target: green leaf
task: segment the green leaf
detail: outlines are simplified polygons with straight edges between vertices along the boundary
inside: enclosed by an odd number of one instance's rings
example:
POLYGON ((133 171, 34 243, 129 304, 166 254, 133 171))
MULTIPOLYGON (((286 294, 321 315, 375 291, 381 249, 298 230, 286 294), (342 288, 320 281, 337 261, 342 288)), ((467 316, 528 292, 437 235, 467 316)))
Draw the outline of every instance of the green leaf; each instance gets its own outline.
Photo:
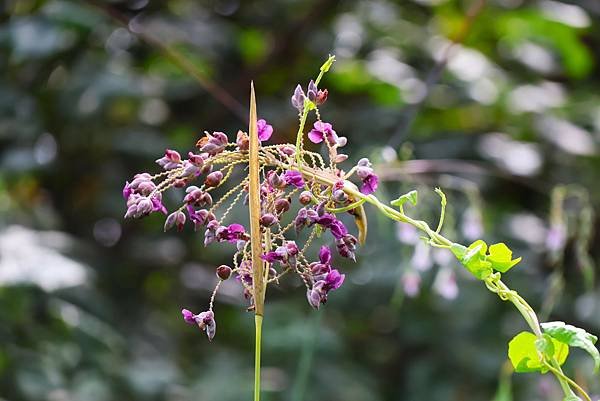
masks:
POLYGON ((492 263, 492 267, 496 270, 504 273, 521 261, 522 258, 519 258, 512 260, 512 251, 503 243, 499 243, 489 246, 489 255, 487 260, 492 263))
POLYGON ((563 401, 584 401, 581 398, 575 395, 569 395, 564 398, 563 401))
POLYGON ((514 337, 509 343, 508 354, 510 360, 516 372, 522 373, 525 372, 540 372, 544 373, 547 371, 540 357, 537 346, 541 346, 545 355, 552 350, 552 354, 547 356, 556 358, 559 364, 562 365, 568 356, 569 346, 553 338, 546 338, 545 341, 551 341, 553 345, 541 344, 533 333, 529 332, 521 332, 514 337))
POLYGON ((481 240, 477 240, 469 246, 461 260, 461 263, 476 277, 481 280, 484 280, 492 274, 491 262, 486 261, 487 244, 481 240))
POLYGON ((598 350, 594 345, 597 341, 597 337, 587 332, 583 329, 570 325, 560 321, 542 323, 541 325, 544 332, 548 334, 558 341, 559 341, 570 346, 581 348, 590 354, 594 361, 594 372, 598 371, 600 367, 600 354, 598 350))
POLYGON ((415 190, 413 190, 409 192, 392 201, 391 204, 393 206, 399 207, 402 212, 403 205, 408 201, 414 206, 416 206, 418 201, 418 192, 415 190))

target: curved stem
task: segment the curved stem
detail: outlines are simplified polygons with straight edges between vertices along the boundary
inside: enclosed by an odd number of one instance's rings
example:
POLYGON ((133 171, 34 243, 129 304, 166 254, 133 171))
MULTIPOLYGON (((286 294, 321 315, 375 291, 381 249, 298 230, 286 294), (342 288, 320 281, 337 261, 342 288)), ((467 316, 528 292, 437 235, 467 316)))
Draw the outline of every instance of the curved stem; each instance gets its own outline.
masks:
POLYGON ((255 366, 254 389, 254 401, 260 401, 260 395, 261 373, 261 342, 262 326, 263 316, 257 314, 255 317, 255 366))

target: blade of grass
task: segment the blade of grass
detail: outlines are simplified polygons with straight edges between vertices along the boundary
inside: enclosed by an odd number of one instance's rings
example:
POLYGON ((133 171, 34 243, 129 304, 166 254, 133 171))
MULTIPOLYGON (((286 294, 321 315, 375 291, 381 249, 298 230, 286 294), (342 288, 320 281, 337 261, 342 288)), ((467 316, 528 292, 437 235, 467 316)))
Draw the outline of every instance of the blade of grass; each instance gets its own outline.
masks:
POLYGON ((260 228, 260 185, 259 176, 260 172, 259 155, 259 142, 257 128, 257 119, 256 102, 253 82, 251 82, 249 125, 249 211, 251 242, 252 267, 253 271, 253 293, 255 312, 255 327, 256 331, 255 342, 255 370, 254 401, 260 401, 261 345, 261 335, 264 310, 265 284, 264 263, 261 257, 262 253, 262 236, 260 228))

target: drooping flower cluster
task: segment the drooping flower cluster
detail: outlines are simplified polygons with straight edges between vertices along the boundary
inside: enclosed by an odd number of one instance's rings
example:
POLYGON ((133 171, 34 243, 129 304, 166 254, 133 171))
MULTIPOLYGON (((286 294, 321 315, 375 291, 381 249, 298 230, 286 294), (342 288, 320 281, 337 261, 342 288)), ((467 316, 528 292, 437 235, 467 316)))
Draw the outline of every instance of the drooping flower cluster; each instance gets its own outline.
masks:
MULTIPOLYGON (((260 221, 262 259, 268 266, 266 283, 279 283, 280 278, 287 273, 295 273, 305 285, 309 304, 317 309, 326 302, 329 292, 338 289, 344 281, 345 276, 332 266, 333 256, 329 246, 323 245, 318 253, 318 261, 310 262, 316 252, 310 247, 318 239, 332 243, 340 256, 354 260, 358 240, 339 217, 344 214, 357 220, 363 211, 348 189, 357 191, 357 186, 348 180, 355 174, 360 182, 360 193, 369 194, 377 189, 378 180, 368 160, 363 158, 347 174, 337 166, 349 157, 337 151, 347 143, 346 137, 338 136, 331 123, 321 121, 318 109, 327 99, 328 91, 318 89, 316 81, 310 81, 306 93, 299 84, 292 97, 292 105, 299 111, 301 119, 306 119, 309 112, 315 110, 317 118, 307 136, 311 142, 324 145, 329 161, 325 162, 322 155, 290 144, 264 145, 272 136, 274 131, 264 118, 257 120, 256 130, 260 143, 260 221)), ((181 232, 188 223, 197 231, 204 231, 203 242, 205 246, 215 243, 235 244, 231 266, 221 265, 216 270, 217 282, 208 310, 198 314, 185 309, 181 310, 186 323, 198 325, 212 340, 216 330, 213 302, 220 283, 234 275, 242 286, 244 295, 250 302, 250 310, 254 307, 252 259, 249 233, 241 222, 227 221, 231 211, 237 205, 248 201, 248 177, 237 178, 240 172, 246 174, 249 157, 249 133, 239 130, 233 143, 224 132, 206 133, 196 144, 197 150, 183 158, 177 151, 169 149, 156 162, 164 171, 154 175, 147 173, 136 174, 122 191, 127 203, 126 218, 139 218, 158 211, 167 215, 164 225, 165 231, 175 228, 181 232), (181 192, 181 203, 168 213, 162 202, 164 191, 178 188, 181 192)))

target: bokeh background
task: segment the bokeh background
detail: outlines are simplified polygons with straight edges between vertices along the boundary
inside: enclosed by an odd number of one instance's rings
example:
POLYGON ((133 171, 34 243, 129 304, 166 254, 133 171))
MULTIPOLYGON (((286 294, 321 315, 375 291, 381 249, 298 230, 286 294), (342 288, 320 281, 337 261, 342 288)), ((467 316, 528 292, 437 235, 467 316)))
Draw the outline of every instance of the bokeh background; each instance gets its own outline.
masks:
MULTIPOLYGON (((123 222, 122 183, 139 171, 158 171, 154 161, 169 147, 186 152, 207 129, 234 133, 246 125, 249 80, 255 80, 260 114, 275 127, 274 142, 292 141, 298 122, 289 100, 296 83, 306 84, 330 52, 338 60, 323 82, 331 96, 321 112, 349 142, 350 166, 362 157, 370 157, 385 182, 378 194, 386 201, 412 189, 420 190, 420 205, 410 211, 418 217, 437 222, 439 200, 431 189, 442 186, 449 197, 447 236, 467 243, 478 237, 508 243, 525 261, 507 275, 507 282, 529 300, 544 320, 563 320, 600 334, 600 293, 596 278, 599 251, 598 218, 600 165, 600 3, 595 0, 563 1, 488 0, 258 1, 131 0, 127 1, 3 0, 0 9, 0 400, 159 400, 239 401, 251 398, 254 329, 239 287, 233 282, 223 288, 216 301, 218 331, 214 342, 181 320, 180 309, 204 310, 215 282, 214 267, 229 260, 229 247, 203 248, 201 233, 163 233, 161 216, 123 222)), ((410 400, 561 400, 559 389, 550 377, 533 374, 512 376, 506 361, 506 342, 525 326, 516 312, 467 275, 447 253, 427 250, 413 230, 390 223, 369 209, 369 237, 355 264, 336 261, 348 279, 318 314, 307 305, 303 287, 292 278, 269 290, 263 349, 265 400, 410 400)), ((575 349, 565 368, 594 394, 600 394, 599 376, 591 376, 592 362, 575 349)))

